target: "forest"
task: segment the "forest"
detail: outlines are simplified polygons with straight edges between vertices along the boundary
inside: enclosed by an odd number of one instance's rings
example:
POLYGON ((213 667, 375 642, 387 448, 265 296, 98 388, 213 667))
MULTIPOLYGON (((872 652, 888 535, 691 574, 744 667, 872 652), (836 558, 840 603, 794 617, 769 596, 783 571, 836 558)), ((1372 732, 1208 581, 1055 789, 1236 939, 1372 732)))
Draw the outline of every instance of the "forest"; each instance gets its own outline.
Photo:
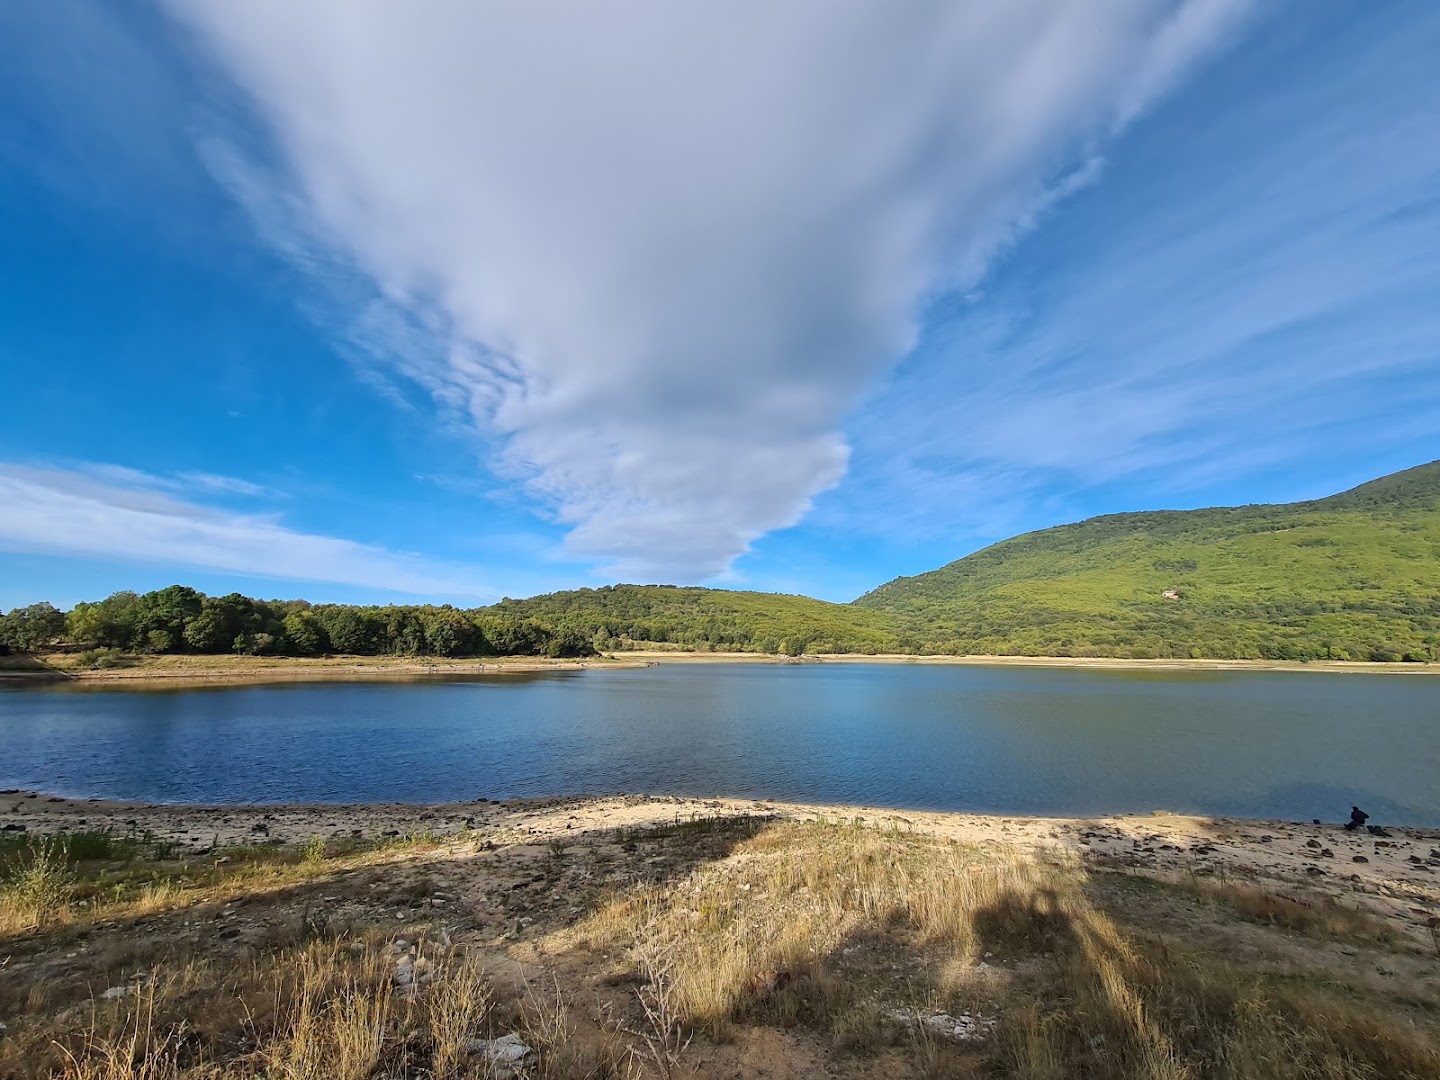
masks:
POLYGON ((1376 480, 1328 498, 1289 504, 1115 514, 1016 536, 924 574, 896 579, 845 605, 802 596, 663 585, 614 585, 560 592, 469 609, 428 605, 359 606, 253 599, 234 593, 214 598, 179 584, 144 594, 122 592, 63 612, 43 602, 0 615, 0 648, 25 653, 56 647, 95 650, 100 661, 113 653, 240 653, 297 656, 346 654, 457 657, 512 655, 569 657, 638 649, 805 654, 925 654, 1425 662, 1440 660, 1440 461, 1376 480))
POLYGON ((594 651, 590 639, 568 625, 483 610, 462 610, 447 606, 362 606, 252 599, 236 593, 214 597, 180 584, 141 594, 121 591, 101 601, 78 603, 68 614, 45 602, 15 609, 0 619, 0 642, 15 652, 36 652, 61 643, 96 650, 101 661, 110 652, 317 656, 330 654, 459 657, 514 655, 565 657, 590 655, 594 651))

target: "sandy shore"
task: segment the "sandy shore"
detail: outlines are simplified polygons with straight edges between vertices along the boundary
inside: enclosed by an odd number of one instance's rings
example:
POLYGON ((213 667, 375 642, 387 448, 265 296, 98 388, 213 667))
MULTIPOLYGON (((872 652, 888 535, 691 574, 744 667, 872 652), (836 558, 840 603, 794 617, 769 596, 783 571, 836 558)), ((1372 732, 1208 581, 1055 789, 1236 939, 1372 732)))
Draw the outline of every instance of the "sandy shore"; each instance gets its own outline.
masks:
POLYGON ((744 662, 787 664, 824 663, 942 665, 1059 668, 1127 671, 1318 671, 1345 673, 1440 674, 1440 664, 1393 663, 1389 664, 1340 661, 1285 661, 1197 659, 1140 659, 1097 657, 1042 657, 999 655, 831 654, 813 654, 797 657, 750 653, 692 653, 654 650, 619 653, 615 657, 666 663, 711 663, 744 662))
POLYGON ((643 828, 695 817, 760 815, 792 820, 862 821, 868 826, 920 832, 973 845, 1003 844, 1025 852, 1061 848, 1096 866, 1168 877, 1206 877, 1300 885, 1308 892, 1365 900, 1366 905, 1410 924, 1440 913, 1440 829, 1387 828, 1385 837, 1347 832, 1338 825, 1201 817, 1164 813, 1083 818, 1038 818, 740 800, 628 795, 426 805, 399 804, 200 806, 71 799, 30 792, 0 792, 0 832, 36 836, 86 829, 147 832, 193 851, 263 842, 303 844, 313 837, 374 839, 422 831, 441 836, 470 832, 498 844, 538 845, 621 828, 643 828))
POLYGON ((159 655, 137 657, 122 667, 94 670, 76 666, 70 656, 49 657, 33 668, 0 668, 0 682, 72 681, 94 683, 163 681, 168 685, 184 683, 318 681, 353 681, 441 677, 465 677, 608 668, 634 668, 650 666, 649 659, 595 657, 583 659, 550 659, 533 657, 475 658, 356 657, 352 656, 314 658, 282 657, 159 655))
POLYGON ((353 681, 478 676, 575 670, 640 668, 660 664, 816 664, 951 665, 1159 672, 1289 671, 1411 675, 1440 674, 1440 664, 1387 664, 1332 661, 1292 662, 1283 661, 1096 658, 882 654, 828 654, 793 657, 754 653, 652 650, 624 652, 582 659, 555 660, 532 657, 469 659, 340 656, 317 658, 165 655, 137 657, 123 667, 95 670, 79 667, 69 655, 55 655, 29 667, 12 658, 9 666, 0 666, 0 683, 19 684, 52 681, 137 684, 156 680, 166 684, 313 681, 353 681))

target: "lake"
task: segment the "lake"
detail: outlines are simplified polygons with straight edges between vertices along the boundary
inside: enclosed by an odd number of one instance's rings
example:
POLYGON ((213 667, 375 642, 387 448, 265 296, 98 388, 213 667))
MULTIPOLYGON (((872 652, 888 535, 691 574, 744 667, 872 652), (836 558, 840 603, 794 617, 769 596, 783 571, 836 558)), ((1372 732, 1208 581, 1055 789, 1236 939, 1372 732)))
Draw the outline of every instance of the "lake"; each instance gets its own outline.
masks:
POLYGON ((1440 826, 1440 679, 1422 676, 1279 672, 1130 672, 938 665, 726 663, 397 682, 305 683, 160 690, 57 684, 0 690, 0 787, 161 802, 422 802, 612 792, 712 795, 1032 815, 1076 815, 1165 809, 1223 815, 1342 821, 1356 802, 1382 823, 1440 826))

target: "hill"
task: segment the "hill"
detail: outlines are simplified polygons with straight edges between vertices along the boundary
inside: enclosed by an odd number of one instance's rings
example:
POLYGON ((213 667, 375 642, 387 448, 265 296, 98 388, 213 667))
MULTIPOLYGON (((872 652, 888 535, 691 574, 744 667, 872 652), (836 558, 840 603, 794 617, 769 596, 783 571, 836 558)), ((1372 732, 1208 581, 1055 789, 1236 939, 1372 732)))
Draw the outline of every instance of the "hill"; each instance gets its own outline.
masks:
POLYGON ((885 612, 801 596, 662 585, 617 585, 547 594, 524 600, 506 599, 486 610, 501 615, 569 627, 603 650, 629 648, 653 643, 705 650, 780 653, 876 653, 918 648, 919 642, 903 641, 895 631, 896 620, 885 612))
POLYGON ((1390 660, 1440 660, 1440 465, 1438 461, 1378 479, 1329 498, 1290 504, 1117 514, 1016 536, 925 574, 895 579, 854 601, 859 609, 896 616, 898 634, 924 641, 928 650, 1027 655, 1390 660))
POLYGON ((559 592, 467 610, 429 606, 356 606, 211 596, 178 585, 140 595, 124 591, 65 613, 41 603, 0 615, 0 649, 28 653, 61 644, 92 649, 97 666, 119 662, 112 653, 247 653, 309 657, 333 654, 462 657, 505 655, 567 656, 647 647, 776 653, 942 653, 1139 658, 1440 660, 1440 466, 1439 461, 1383 477, 1329 498, 1290 504, 1115 514, 1017 536, 922 575, 896 579, 846 605, 801 596, 660 585, 618 585, 559 592))

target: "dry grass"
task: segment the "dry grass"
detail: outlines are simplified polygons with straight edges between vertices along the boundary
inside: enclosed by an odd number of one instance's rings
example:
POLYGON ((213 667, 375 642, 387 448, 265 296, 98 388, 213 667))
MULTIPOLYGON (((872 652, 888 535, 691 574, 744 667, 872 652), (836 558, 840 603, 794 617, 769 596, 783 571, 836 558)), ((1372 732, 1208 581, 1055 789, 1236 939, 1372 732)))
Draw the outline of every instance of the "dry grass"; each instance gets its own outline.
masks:
POLYGON ((68 863, 64 843, 56 840, 40 840, 28 844, 9 867, 0 886, 0 935, 38 930, 53 923, 66 921, 70 915, 74 876, 68 863))
POLYGON ((298 852, 272 846, 224 849, 205 857, 179 858, 149 841, 98 833, 80 833, 12 843, 0 852, 0 941, 65 924, 80 932, 102 920, 133 920, 181 909, 202 898, 214 902, 258 897, 368 866, 384 864, 438 848, 443 841, 422 831, 365 844, 329 849, 313 841, 298 852))
MULTIPOLYGON (((777 825, 739 846, 727 861, 701 867, 680 883, 636 889, 597 912, 582 929, 592 948, 628 947, 638 968, 655 954, 664 954, 680 1021, 719 1036, 746 1022, 809 1023, 854 1048, 893 1042, 895 978, 876 984, 846 959, 859 942, 878 941, 888 957, 909 956, 908 978, 936 1011, 971 1011, 996 1018, 998 1034, 984 1048, 989 1067, 1000 1075, 1045 1080, 1081 1076, 1110 1080, 1169 1080, 1350 1077, 1402 1080, 1440 1077, 1434 1033, 1365 1005, 1356 995, 1297 985, 1271 984, 1211 953, 1122 925, 1091 897, 1082 867, 1064 858, 1031 859, 1000 851, 980 852, 926 838, 839 825, 777 825), (1003 978, 976 979, 984 957, 987 972, 1003 971, 1003 978)), ((1365 931, 1376 944, 1373 925, 1354 912, 1301 909, 1303 916, 1282 905, 1284 920, 1264 906, 1267 921, 1316 933, 1365 931)), ((1230 886, 1222 899, 1260 915, 1261 891, 1230 886)), ((916 1046, 919 1072, 934 1072, 934 1046, 916 1046)))
MULTIPOLYGON (((417 836, 390 850, 260 849, 209 860, 163 859, 142 848, 130 859, 75 859, 82 852, 117 854, 96 841, 11 850, 3 912, 13 928, 0 942, 61 960, 83 932, 96 979, 76 993, 35 971, 25 991, 0 966, 0 1006, 11 1029, 0 1038, 2 1080, 362 1080, 409 1077, 448 1080, 486 1075, 470 1042, 516 1031, 537 1052, 527 1076, 565 1080, 729 1074, 756 1033, 801 1033, 835 1076, 984 1076, 1047 1080, 1433 1080, 1440 1077, 1440 999, 1431 978, 1388 990, 1349 982, 1332 943, 1343 938, 1359 966, 1424 963, 1412 945, 1402 954, 1365 913, 1276 898, 1258 884, 1205 886, 1187 936, 1148 917, 1173 908, 1177 888, 1092 872, 1070 857, 969 848, 930 837, 847 824, 705 819, 622 836, 584 862, 586 875, 610 873, 610 888, 573 927, 562 916, 523 942, 508 930, 485 947, 554 963, 542 979, 496 981, 481 959, 497 956, 437 930, 414 941, 411 963, 425 985, 396 986, 393 908, 368 925, 312 918, 318 882, 363 869, 351 891, 384 895, 419 887, 443 864, 422 862, 434 842, 417 836), (231 948, 144 946, 136 927, 162 943, 202 895, 209 906, 235 898, 250 919, 280 913, 267 935, 231 948), (1285 948, 1286 969, 1233 962, 1206 937, 1224 928, 1285 948), (938 1013, 979 1018, 975 1039, 957 1040, 924 1024, 938 1013)), ((583 849, 517 855, 512 878, 494 878, 489 894, 521 897, 521 884, 572 899, 557 882, 583 849)), ((507 899, 502 924, 526 909, 507 899)))
MULTIPOLYGON (((868 930, 904 929, 915 947, 941 946, 960 962, 972 962, 981 950, 981 932, 1011 938, 1045 937, 1050 919, 1079 901, 1081 878, 1077 867, 1061 860, 1045 865, 1004 854, 983 856, 973 850, 915 837, 848 826, 779 824, 742 844, 726 863, 708 865, 678 884, 638 890, 598 912, 582 930, 594 946, 631 943, 641 955, 665 954, 678 1008, 685 1021, 716 1031, 748 1012, 756 1001, 755 980, 783 972, 787 989, 801 984, 807 994, 839 999, 826 977, 826 961, 852 937, 868 930), (1033 898, 1033 908, 1021 919, 1004 918, 981 929, 975 913, 1000 910, 1012 894, 1033 898)), ((800 991, 768 996, 783 1002, 800 991)))
POLYGON ((1247 919, 1295 932, 1321 941, 1351 941, 1388 944, 1395 940, 1394 931, 1373 914, 1343 905, 1332 896, 1293 890, 1280 890, 1250 883, 1200 881, 1190 886, 1202 896, 1227 907, 1247 919))
POLYGON ((24 1033, 29 1043, 12 1055, 0 1054, 0 1076, 58 1076, 73 1080, 354 1080, 423 1076, 441 1080, 485 1076, 483 1060, 467 1050, 471 1040, 517 1029, 538 1054, 535 1075, 547 1078, 624 1076, 616 1060, 572 1047, 564 1000, 535 994, 510 1003, 498 1001, 483 971, 469 958, 434 949, 438 974, 426 993, 397 996, 383 952, 368 941, 313 943, 248 966, 214 968, 201 964, 173 971, 160 970, 123 1000, 93 1002, 88 1023, 78 1035, 57 1031, 50 1047, 42 1046, 36 1032, 24 1033))

